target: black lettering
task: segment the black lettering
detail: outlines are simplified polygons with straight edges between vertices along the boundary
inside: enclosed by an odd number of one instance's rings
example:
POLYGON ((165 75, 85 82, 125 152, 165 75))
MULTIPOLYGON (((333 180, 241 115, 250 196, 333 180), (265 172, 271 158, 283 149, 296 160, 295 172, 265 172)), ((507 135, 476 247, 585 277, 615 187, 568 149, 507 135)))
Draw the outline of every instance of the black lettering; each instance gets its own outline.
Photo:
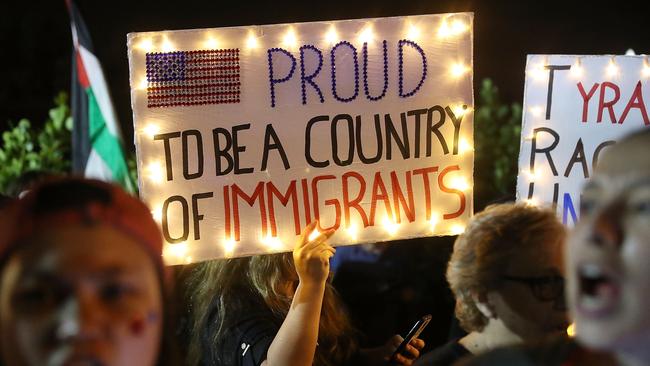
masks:
POLYGON ((154 136, 154 140, 163 140, 164 144, 165 160, 167 181, 173 180, 172 163, 170 140, 173 138, 177 138, 181 136, 181 132, 170 132, 172 133, 159 134, 154 136))
POLYGON ((270 149, 276 149, 280 155, 284 166, 285 170, 289 169, 290 167, 287 156, 282 145, 278 136, 271 124, 267 124, 265 133, 265 137, 263 155, 262 159, 261 170, 264 171, 267 169, 267 165, 269 153, 270 149))
POLYGON ((183 154, 182 152, 183 162, 183 177, 187 180, 198 178, 203 175, 204 160, 202 138, 201 133, 197 130, 188 130, 182 132, 182 146, 183 154), (188 136, 194 136, 196 140, 197 152, 197 171, 194 173, 190 173, 189 168, 189 147, 188 136))
POLYGON ((170 197, 164 201, 162 209, 162 227, 163 235, 165 239, 168 243, 179 243, 187 240, 189 233, 189 209, 187 201, 183 197, 179 195, 175 195, 170 197), (182 224, 183 228, 182 235, 176 238, 172 238, 169 231, 168 218, 168 211, 169 205, 173 202, 179 202, 182 207, 182 224))

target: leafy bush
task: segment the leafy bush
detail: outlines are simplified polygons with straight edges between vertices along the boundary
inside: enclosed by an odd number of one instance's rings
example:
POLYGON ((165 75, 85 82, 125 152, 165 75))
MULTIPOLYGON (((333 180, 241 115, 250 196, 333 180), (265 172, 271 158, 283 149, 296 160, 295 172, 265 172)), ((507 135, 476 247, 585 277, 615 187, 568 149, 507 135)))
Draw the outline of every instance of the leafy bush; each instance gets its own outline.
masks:
POLYGON ((2 145, 0 149, 0 191, 7 194, 14 182, 25 173, 31 171, 46 171, 53 174, 69 172, 71 167, 70 144, 72 125, 72 119, 68 102, 68 95, 64 92, 60 92, 54 100, 55 105, 49 112, 49 117, 44 124, 42 129, 36 130, 28 119, 21 119, 15 126, 10 122, 11 128, 2 134, 2 145))
POLYGON ((518 168, 518 157, 520 146, 522 107, 519 103, 506 104, 501 101, 498 88, 490 79, 484 79, 481 86, 478 97, 474 123, 475 145, 475 197, 477 209, 481 207, 490 201, 506 197, 514 198, 518 168))

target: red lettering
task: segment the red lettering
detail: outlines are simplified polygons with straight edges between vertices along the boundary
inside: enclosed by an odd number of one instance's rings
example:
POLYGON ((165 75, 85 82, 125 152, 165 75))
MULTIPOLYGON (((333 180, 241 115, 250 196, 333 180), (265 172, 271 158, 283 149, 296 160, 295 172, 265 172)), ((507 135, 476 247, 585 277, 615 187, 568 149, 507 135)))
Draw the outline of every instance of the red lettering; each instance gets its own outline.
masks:
POLYGON ((422 175, 423 180, 423 184, 425 196, 425 207, 426 219, 428 222, 431 218, 432 213, 431 206, 431 194, 430 187, 429 174, 434 173, 438 171, 438 167, 429 167, 427 168, 423 168, 414 170, 413 173, 415 175, 422 175))
POLYGON ((450 193, 458 195, 460 203, 460 207, 456 212, 448 214, 443 214, 443 219, 447 220, 459 217, 465 211, 466 205, 466 199, 465 195, 462 191, 455 189, 447 187, 444 183, 444 178, 448 173, 452 171, 456 171, 460 170, 459 165, 453 165, 455 166, 450 166, 442 170, 438 177, 438 184, 441 190, 446 193, 450 193))
POLYGON ((230 208, 230 204, 229 185, 228 187, 227 185, 223 187, 223 195, 225 215, 225 229, 226 231, 225 236, 226 240, 230 240, 231 238, 231 223, 230 208))
POLYGON ((319 221, 318 224, 318 229, 321 231, 326 231, 332 229, 337 229, 340 225, 340 218, 341 210, 339 201, 336 199, 329 199, 324 201, 325 205, 333 205, 335 209, 336 215, 335 222, 332 226, 324 228, 321 226, 320 217, 319 203, 318 188, 317 186, 319 181, 323 180, 327 180, 336 179, 335 175, 326 175, 322 176, 318 176, 313 179, 311 183, 312 195, 314 214, 315 219, 319 221))
POLYGON ((312 219, 311 218, 311 214, 309 200, 308 194, 309 196, 308 184, 307 179, 302 179, 301 182, 302 189, 303 203, 304 208, 305 212, 305 219, 307 224, 311 223, 312 219))
POLYGON ((389 219, 393 220, 393 216, 389 198, 383 180, 382 180, 380 172, 376 172, 374 178, 373 182, 371 204, 369 225, 374 226, 376 210, 377 201, 380 200, 384 201, 384 206, 389 219))
POLYGON ((614 104, 620 99, 620 91, 619 87, 615 84, 610 82, 604 82, 601 86, 599 102, 597 122, 598 123, 602 122, 602 118, 604 109, 608 109, 609 116, 612 123, 616 123, 616 118, 613 109, 614 104), (609 88, 614 91, 614 99, 605 102, 605 98, 606 88, 609 88))
POLYGON ((286 207, 291 198, 294 221, 295 234, 299 236, 301 232, 300 219, 298 208, 298 201, 296 191, 296 181, 292 180, 284 196, 280 192, 272 182, 267 182, 267 194, 269 213, 269 220, 271 227, 271 234, 273 237, 277 236, 277 227, 275 217, 275 211, 273 201, 273 197, 277 197, 281 204, 286 207))
POLYGON ((395 171, 390 172, 391 177, 391 181, 393 196, 393 200, 395 208, 395 219, 397 223, 401 223, 400 210, 401 212, 400 206, 404 208, 404 211, 409 221, 412 222, 415 220, 414 201, 411 176, 411 171, 406 171, 406 182, 408 198, 408 205, 406 204, 406 200, 400 186, 399 180, 395 171))
POLYGON ((579 91, 583 99, 583 105, 582 122, 587 122, 588 114, 588 105, 589 101, 591 98, 595 93, 599 85, 598 83, 595 83, 592 87, 588 93, 586 93, 583 87, 582 82, 579 82, 577 85, 579 91))
POLYGON ((342 176, 343 186, 343 209, 345 217, 346 227, 350 227, 351 220, 350 219, 350 208, 354 208, 359 214, 363 223, 364 228, 369 226, 369 224, 367 216, 360 204, 364 196, 366 189, 366 184, 363 176, 356 172, 347 172, 342 176), (359 192, 353 200, 350 200, 349 195, 349 186, 348 182, 349 178, 355 178, 360 184, 359 192))
POLYGON ((264 182, 259 182, 251 196, 249 196, 244 192, 235 184, 232 185, 232 197, 234 221, 235 241, 239 241, 240 239, 239 199, 240 197, 244 199, 249 206, 253 207, 256 201, 258 201, 262 228, 262 236, 266 238, 267 232, 267 222, 266 209, 264 199, 264 182))
POLYGON ((619 124, 623 124, 631 108, 638 108, 642 116, 645 125, 650 124, 650 122, 643 99, 642 92, 642 85, 640 80, 636 86, 632 95, 627 105, 624 110, 619 122, 619 124))

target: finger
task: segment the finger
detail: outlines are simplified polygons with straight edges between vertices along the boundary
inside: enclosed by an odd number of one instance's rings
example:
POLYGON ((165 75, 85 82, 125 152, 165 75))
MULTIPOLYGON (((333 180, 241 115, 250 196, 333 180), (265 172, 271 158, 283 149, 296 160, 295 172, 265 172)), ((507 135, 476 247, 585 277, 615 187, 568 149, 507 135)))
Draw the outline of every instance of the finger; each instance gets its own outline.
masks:
POLYGON ((410 359, 416 359, 418 358, 420 353, 418 349, 409 344, 405 347, 404 356, 410 359))
POLYGON ((331 247, 327 242, 327 237, 320 235, 318 237, 306 244, 305 244, 303 248, 308 251, 309 250, 313 250, 319 248, 319 246, 326 246, 331 247))
POLYGON ((412 363, 413 362, 409 359, 400 354, 397 354, 394 358, 396 364, 403 365, 411 365, 412 363))
POLYGON ((419 350, 423 349, 425 345, 425 343, 422 339, 416 338, 415 338, 411 340, 410 345, 411 345, 419 350))
POLYGON ((319 252, 319 256, 320 255, 328 259, 329 259, 334 256, 335 252, 334 248, 325 248, 319 252))
POLYGON ((395 336, 391 337, 390 342, 395 348, 400 347, 398 346, 402 343, 403 339, 400 335, 393 335, 395 336))
POLYGON ((298 243, 298 247, 302 247, 309 242, 308 238, 311 233, 314 229, 318 223, 318 221, 316 220, 310 223, 304 228, 299 242, 298 243))
POLYGON ((329 239, 331 236, 335 234, 336 230, 337 229, 332 228, 328 230, 320 234, 326 238, 324 239, 329 239))

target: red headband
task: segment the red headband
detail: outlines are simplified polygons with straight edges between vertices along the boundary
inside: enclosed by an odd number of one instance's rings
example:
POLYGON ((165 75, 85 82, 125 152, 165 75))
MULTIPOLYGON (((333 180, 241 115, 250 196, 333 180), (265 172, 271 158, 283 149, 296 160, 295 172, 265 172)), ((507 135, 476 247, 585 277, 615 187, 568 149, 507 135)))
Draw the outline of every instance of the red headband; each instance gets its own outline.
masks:
POLYGON ((164 267, 162 259, 162 238, 158 227, 145 204, 116 186, 101 181, 75 178, 64 178, 43 183, 32 190, 22 198, 2 212, 0 216, 0 260, 4 260, 8 254, 16 248, 23 240, 44 229, 65 225, 73 225, 86 222, 101 222, 109 225, 140 243, 151 256, 157 267, 164 273, 164 267), (65 189, 67 184, 70 188, 82 186, 96 189, 110 197, 108 202, 90 199, 77 206, 63 207, 50 207, 46 210, 39 209, 39 204, 48 188, 58 186, 65 189))

